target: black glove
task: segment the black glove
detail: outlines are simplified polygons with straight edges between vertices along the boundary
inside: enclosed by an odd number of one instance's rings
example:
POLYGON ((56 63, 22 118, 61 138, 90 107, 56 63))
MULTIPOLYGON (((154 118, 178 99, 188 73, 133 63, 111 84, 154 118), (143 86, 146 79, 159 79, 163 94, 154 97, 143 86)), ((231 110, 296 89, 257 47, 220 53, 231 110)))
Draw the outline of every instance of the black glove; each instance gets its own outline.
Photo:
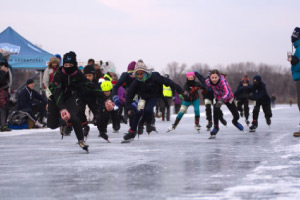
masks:
POLYGON ((298 60, 297 56, 292 56, 291 64, 294 66, 298 64, 299 62, 299 58, 298 60))
POLYGON ((218 100, 215 105, 217 107, 215 108, 220 108, 223 103, 223 102, 222 98, 221 100, 218 100))

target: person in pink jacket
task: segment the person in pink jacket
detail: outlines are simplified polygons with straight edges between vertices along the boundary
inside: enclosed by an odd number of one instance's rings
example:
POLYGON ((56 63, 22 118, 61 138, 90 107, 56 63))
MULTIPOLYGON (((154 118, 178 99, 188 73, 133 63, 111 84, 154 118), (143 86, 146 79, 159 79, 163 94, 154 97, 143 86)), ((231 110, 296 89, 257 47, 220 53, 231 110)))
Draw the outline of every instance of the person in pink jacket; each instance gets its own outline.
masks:
POLYGON ((210 76, 205 81, 205 83, 206 87, 210 88, 213 90, 216 103, 214 104, 213 111, 214 125, 214 129, 210 132, 211 136, 211 139, 215 138, 215 137, 219 130, 219 126, 218 125, 220 117, 220 109, 223 103, 226 105, 233 116, 233 120, 232 121, 233 125, 237 127, 240 131, 244 130, 243 126, 238 122, 239 118, 239 114, 236 106, 234 102, 234 95, 227 81, 224 76, 219 71, 215 69, 216 70, 212 70, 210 76))

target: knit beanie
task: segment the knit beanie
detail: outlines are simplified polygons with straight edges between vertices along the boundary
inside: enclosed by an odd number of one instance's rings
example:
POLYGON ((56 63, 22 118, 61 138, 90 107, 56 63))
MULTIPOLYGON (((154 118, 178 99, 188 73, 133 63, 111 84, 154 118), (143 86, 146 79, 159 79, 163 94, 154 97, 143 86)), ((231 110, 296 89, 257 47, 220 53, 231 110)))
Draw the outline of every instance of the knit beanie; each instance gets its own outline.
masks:
POLYGON ((132 71, 134 71, 136 63, 137 62, 133 61, 129 63, 127 70, 127 72, 132 71))
POLYGON ((84 68, 84 74, 95 74, 96 72, 94 68, 94 66, 90 65, 86 65, 84 68))
POLYGON ((300 40, 300 28, 299 27, 295 27, 295 28, 292 34, 291 39, 292 43, 296 42, 299 38, 300 40))
POLYGON ((33 79, 29 79, 26 81, 26 85, 28 85, 35 82, 34 81, 33 79))
POLYGON ((187 77, 191 76, 195 77, 195 73, 193 72, 187 72, 186 74, 186 78, 189 78, 187 77))
POLYGON ((77 63, 76 56, 75 52, 71 51, 67 53, 65 55, 64 53, 63 60, 63 65, 66 63, 70 63, 77 67, 77 63))
POLYGON ((146 65, 142 62, 138 61, 140 62, 137 62, 135 66, 134 73, 136 73, 138 71, 143 71, 147 73, 150 71, 148 70, 146 65))

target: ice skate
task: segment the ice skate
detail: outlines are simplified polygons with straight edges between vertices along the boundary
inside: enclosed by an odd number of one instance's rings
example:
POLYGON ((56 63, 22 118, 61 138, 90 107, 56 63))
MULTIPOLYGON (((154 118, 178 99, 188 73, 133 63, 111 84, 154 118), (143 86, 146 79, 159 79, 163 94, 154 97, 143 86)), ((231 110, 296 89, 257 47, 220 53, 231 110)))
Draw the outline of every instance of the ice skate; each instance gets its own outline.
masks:
POLYGON ((136 135, 136 131, 132 131, 130 128, 128 132, 123 138, 123 142, 122 140, 121 143, 129 143, 134 140, 134 139, 136 135))
POLYGON ((88 153, 89 153, 88 147, 90 146, 86 144, 84 140, 79 140, 78 143, 80 147, 88 153))
POLYGON ((269 127, 270 127, 271 123, 271 119, 270 118, 266 118, 266 122, 269 127))
POLYGON ((148 134, 149 136, 152 131, 153 131, 157 133, 157 131, 155 126, 151 124, 147 124, 146 127, 146 131, 148 134))
POLYGON ((108 138, 108 136, 106 132, 100 132, 98 136, 99 137, 104 138, 102 139, 106 140, 109 144, 110 142, 108 138))
POLYGON ((294 132, 293 135, 295 137, 300 137, 300 131, 296 132, 294 132))
POLYGON ((207 131, 211 131, 212 125, 212 121, 208 121, 208 123, 206 127, 207 129, 207 131))
POLYGON ((256 132, 256 130, 257 126, 255 125, 251 125, 250 127, 250 131, 248 132, 256 132))
POLYGON ((198 124, 195 124, 195 128, 198 132, 199 133, 201 128, 202 127, 198 124))
POLYGON ((250 123, 250 122, 247 118, 245 121, 247 125, 248 127, 250 123))
POLYGON ((167 132, 169 132, 175 130, 176 127, 174 123, 173 125, 172 125, 169 127, 167 132))
POLYGON ((89 134, 90 128, 88 125, 87 125, 86 124, 83 128, 83 133, 86 140, 89 134))
POLYGON ((218 134, 219 128, 218 127, 214 127, 214 129, 210 132, 211 136, 210 135, 209 139, 215 139, 216 137, 217 132, 218 134))
POLYGON ((233 125, 236 126, 240 131, 244 131, 244 127, 242 125, 242 123, 241 125, 238 121, 236 124, 233 125))

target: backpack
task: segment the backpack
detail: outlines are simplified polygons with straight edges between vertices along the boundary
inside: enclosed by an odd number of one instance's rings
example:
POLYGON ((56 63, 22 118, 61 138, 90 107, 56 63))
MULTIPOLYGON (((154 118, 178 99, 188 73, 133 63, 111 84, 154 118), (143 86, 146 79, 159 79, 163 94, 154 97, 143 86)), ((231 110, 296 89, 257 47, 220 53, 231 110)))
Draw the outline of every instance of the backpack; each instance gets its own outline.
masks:
POLYGON ((27 123, 28 118, 29 118, 27 113, 26 112, 18 111, 13 111, 8 117, 8 125, 11 126, 20 126, 24 124, 25 123, 27 123))

